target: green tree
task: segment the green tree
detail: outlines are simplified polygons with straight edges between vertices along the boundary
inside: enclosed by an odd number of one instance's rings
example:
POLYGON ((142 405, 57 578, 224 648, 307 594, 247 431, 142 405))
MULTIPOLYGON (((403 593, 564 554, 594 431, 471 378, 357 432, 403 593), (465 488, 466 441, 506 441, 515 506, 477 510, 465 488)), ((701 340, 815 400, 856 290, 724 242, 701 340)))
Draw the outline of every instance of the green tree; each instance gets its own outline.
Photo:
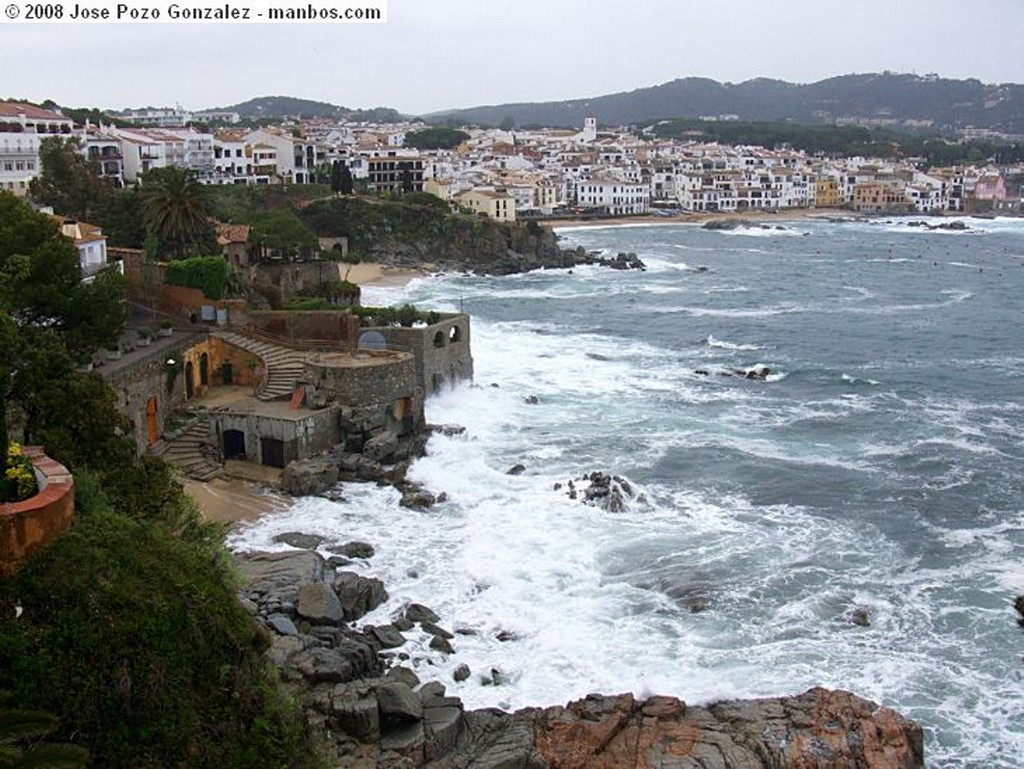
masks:
POLYGON ((0 192, 0 435, 5 449, 8 432, 7 409, 10 400, 24 410, 30 397, 41 382, 62 383, 72 369, 72 363, 86 358, 99 347, 117 340, 126 319, 123 278, 113 270, 104 270, 90 283, 82 284, 77 251, 71 241, 61 235, 53 218, 37 212, 8 192, 0 192))
POLYGON ((337 194, 341 192, 342 184, 342 171, 343 165, 340 161, 336 160, 332 163, 330 177, 330 185, 333 192, 337 194))
POLYGON ((102 210, 112 193, 110 185, 98 177, 94 166, 81 154, 79 139, 54 136, 41 139, 39 153, 42 173, 30 182, 30 195, 40 204, 52 207, 56 214, 91 223, 98 211, 102 210))
POLYGON ((444 126, 435 126, 407 133, 405 137, 405 145, 411 147, 422 149, 452 149, 470 139, 470 135, 463 131, 444 126))
POLYGON ((314 248, 318 243, 317 235, 291 211, 281 210, 258 214, 252 218, 251 240, 258 243, 267 251, 276 252, 289 259, 297 255, 301 250, 314 248))
POLYGON ((343 164, 340 174, 340 192, 344 195, 352 195, 354 188, 354 180, 351 171, 348 166, 343 164))
POLYGON ((148 230, 157 236, 161 244, 167 244, 174 259, 216 250, 216 239, 210 204, 205 188, 198 180, 192 170, 174 167, 152 169, 143 176, 140 192, 140 203, 142 216, 148 230))

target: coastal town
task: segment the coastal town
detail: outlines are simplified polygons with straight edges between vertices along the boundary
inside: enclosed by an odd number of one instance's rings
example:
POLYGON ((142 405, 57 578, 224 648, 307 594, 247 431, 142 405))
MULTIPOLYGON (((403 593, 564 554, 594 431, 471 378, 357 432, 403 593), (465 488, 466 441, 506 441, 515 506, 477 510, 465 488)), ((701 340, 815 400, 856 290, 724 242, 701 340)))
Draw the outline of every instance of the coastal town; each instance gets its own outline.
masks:
MULTIPOLYGON (((344 167, 363 190, 373 193, 427 192, 455 206, 503 222, 530 219, 642 216, 683 216, 696 213, 778 212, 840 208, 863 214, 911 214, 971 213, 1015 215, 1021 208, 1021 167, 981 164, 922 168, 919 158, 824 157, 799 151, 658 138, 650 127, 602 127, 596 114, 583 114, 579 130, 462 127, 463 140, 447 149, 420 149, 408 145, 407 137, 427 127, 423 122, 355 123, 325 118, 285 120, 256 128, 240 128, 238 113, 153 109, 121 113, 117 124, 76 122, 59 112, 17 102, 0 102, 0 187, 22 197, 41 170, 39 143, 49 135, 77 139, 79 151, 95 164, 97 174, 116 188, 134 185, 148 170, 169 167, 187 168, 207 185, 302 185, 329 181, 334 167, 344 167)), ((707 121, 730 120, 735 116, 706 116, 707 121)))
MULTIPOLYGON (((529 649, 527 634, 441 614, 377 575, 387 546, 387 525, 372 521, 374 541, 326 537, 314 526, 275 533, 267 552, 237 552, 229 578, 221 567, 223 533, 304 498, 338 506, 330 515, 351 526, 353 484, 385 488, 403 517, 442 518, 453 510, 447 491, 429 487, 412 469, 431 441, 479 441, 466 425, 430 423, 427 400, 457 385, 541 414, 545 396, 521 395, 503 381, 475 386, 469 312, 361 306, 361 287, 391 269, 501 275, 555 266, 579 283, 585 265, 648 273, 639 255, 561 248, 550 226, 568 222, 711 222, 708 230, 727 229, 743 216, 762 219, 757 229, 788 234, 789 217, 944 216, 1019 216, 1024 168, 990 162, 926 168, 919 158, 827 157, 798 150, 661 138, 649 127, 608 128, 586 113, 578 130, 454 127, 294 118, 245 129, 238 113, 152 109, 117 115, 117 126, 22 102, 0 102, 0 261, 6 325, 1 372, 11 383, 2 414, 6 437, 55 436, 52 446, 9 444, 7 455, 39 483, 1 502, 0 578, 31 587, 39 575, 65 583, 68 562, 79 562, 70 590, 107 590, 115 570, 90 552, 119 547, 139 558, 140 580, 114 584, 112 605, 78 617, 69 638, 111 633, 96 648, 142 649, 136 668, 124 655, 95 664, 104 722, 157 721, 169 701, 191 701, 180 684, 162 684, 166 660, 195 652, 196 680, 219 688, 195 702, 232 700, 146 742, 81 733, 105 766, 136 766, 142 749, 173 757, 146 765, 263 766, 254 758, 223 760, 216 751, 261 749, 248 730, 278 700, 271 685, 243 699, 222 672, 237 663, 283 686, 293 709, 272 711, 264 727, 279 751, 327 759, 307 765, 359 769, 648 766, 924 766, 925 731, 918 722, 847 691, 817 686, 789 696, 688 704, 675 695, 588 695, 563 707, 470 709, 457 695, 471 687, 496 691, 514 685, 514 673, 492 661, 471 666, 458 655, 474 645, 529 649), (38 200, 55 138, 110 189, 146 208, 146 192, 176 179, 265 208, 308 227, 309 241, 273 242, 244 220, 200 211, 205 236, 175 241, 145 217, 145 241, 108 243, 107 226, 38 200), (238 732, 179 753, 194 723, 233 722, 241 698, 238 732), (79 296, 108 327, 51 299, 62 292, 79 296), (238 637, 206 652, 206 638, 218 642, 224 616, 236 623, 238 637), (64 286, 52 292, 45 269, 61 253, 64 286), (194 563, 177 564, 179 542, 202 541, 194 563), (224 595, 219 607, 192 585, 205 578, 224 595), (123 512, 133 529, 122 537, 109 522, 123 512), (140 533, 150 526, 172 544, 151 545, 140 533), (447 137, 436 149, 421 146, 430 129, 447 137), (158 617, 136 633, 135 615, 158 617)), ((550 489, 612 522, 636 499, 626 478, 594 471, 550 489)), ((768 366, 687 370, 686 377, 727 387, 770 388, 768 366)), ((47 621, 42 589, 0 592, 0 610, 26 627, 47 621)), ((658 584, 686 623, 718 610, 698 587, 658 584)), ((832 634, 869 632, 876 609, 846 606, 820 623, 832 634)), ((536 480, 536 468, 517 463, 507 470, 485 467, 490 484, 536 480)), ((20 666, 43 665, 64 648, 60 637, 41 652, 26 640, 20 666)), ((764 347, 701 335, 701 351, 760 352, 764 347)), ((440 560, 432 556, 401 570, 413 582, 440 560)), ((585 350, 587 365, 615 364, 604 352, 585 350)), ((969 229, 960 221, 922 226, 917 231, 969 229)), ((693 265, 684 276, 701 281, 715 272, 693 265)), ((482 578, 464 588, 474 595, 490 588, 482 578)))

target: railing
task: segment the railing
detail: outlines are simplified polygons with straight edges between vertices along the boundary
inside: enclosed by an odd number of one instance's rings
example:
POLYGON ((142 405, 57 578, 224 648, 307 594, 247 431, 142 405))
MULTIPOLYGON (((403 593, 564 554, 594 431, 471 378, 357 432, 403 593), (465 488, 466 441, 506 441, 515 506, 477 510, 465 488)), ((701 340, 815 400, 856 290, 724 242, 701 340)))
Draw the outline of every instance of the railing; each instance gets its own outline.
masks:
MULTIPOLYGON (((241 335, 260 341, 310 352, 328 353, 351 352, 356 351, 342 344, 341 340, 334 339, 304 338, 271 333, 250 324, 240 328, 232 329, 241 335)), ((412 353, 412 348, 386 343, 384 349, 388 351, 412 353)), ((355 348, 362 350, 367 348, 355 348)))

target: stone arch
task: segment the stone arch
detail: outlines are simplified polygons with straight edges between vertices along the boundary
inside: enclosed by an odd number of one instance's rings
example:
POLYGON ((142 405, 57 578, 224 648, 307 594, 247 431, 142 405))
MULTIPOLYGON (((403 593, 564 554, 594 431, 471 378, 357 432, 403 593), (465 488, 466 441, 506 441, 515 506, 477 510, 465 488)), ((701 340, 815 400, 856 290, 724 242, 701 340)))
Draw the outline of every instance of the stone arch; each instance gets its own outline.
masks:
POLYGON ((209 385, 209 358, 208 353, 204 352, 200 355, 199 366, 200 385, 204 387, 209 385))
POLYGON ((438 330, 435 334, 433 340, 433 346, 436 348, 443 348, 445 345, 445 335, 442 330, 438 330))
POLYGON ((184 372, 186 396, 186 399, 190 399, 194 397, 195 393, 194 374, 194 367, 192 361, 190 360, 185 363, 184 372))
POLYGON ((461 337, 462 335, 460 327, 457 325, 453 325, 450 330, 449 337, 450 343, 456 343, 461 341, 461 337))

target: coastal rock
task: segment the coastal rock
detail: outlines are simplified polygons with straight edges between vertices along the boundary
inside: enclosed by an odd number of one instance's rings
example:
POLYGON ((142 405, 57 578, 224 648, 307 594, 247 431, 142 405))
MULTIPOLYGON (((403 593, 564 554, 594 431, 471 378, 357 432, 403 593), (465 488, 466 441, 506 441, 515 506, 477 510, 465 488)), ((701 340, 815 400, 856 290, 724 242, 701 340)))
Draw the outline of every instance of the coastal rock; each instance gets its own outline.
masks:
POLYGON ((365 628, 366 633, 370 635, 375 643, 382 648, 387 649, 397 648, 403 646, 406 640, 399 630, 392 625, 373 626, 371 625, 365 628))
POLYGON ((391 432, 386 430, 371 438, 364 444, 362 454, 373 462, 388 462, 395 458, 395 454, 398 444, 398 436, 391 432))
POLYGON ((504 766, 569 769, 670 769, 761 769, 765 767, 812 769, 859 767, 866 769, 915 769, 923 766, 922 729, 893 712, 846 692, 814 689, 796 697, 719 703, 706 707, 689 707, 674 697, 655 697, 643 702, 628 694, 613 696, 592 695, 563 707, 527 709, 508 714, 496 710, 465 713, 466 728, 456 752, 426 765, 432 769, 504 766))
POLYGON ((376 653, 370 646, 348 639, 337 648, 312 648, 298 653, 289 659, 289 665, 305 679, 311 682, 342 683, 356 679, 376 675, 381 669, 376 653))
POLYGON ((442 424, 440 425, 429 425, 427 429, 434 433, 450 437, 465 434, 466 428, 460 425, 446 424, 442 424))
MULTIPOLYGON (((581 494, 580 498, 582 502, 605 509, 610 512, 621 512, 625 510, 629 501, 635 497, 631 484, 621 476, 596 471, 578 479, 589 484, 585 486, 580 486, 581 494)), ((570 481, 570 498, 575 498, 576 486, 570 481)))
POLYGON ((517 464, 509 468, 506 472, 506 474, 512 476, 516 476, 520 475, 524 473, 526 469, 524 465, 518 462, 517 464))
POLYGON ((435 623, 441 619, 435 612, 428 607, 418 603, 411 603, 405 610, 405 618, 414 623, 424 623, 422 622, 435 623))
POLYGON ((437 503, 437 497, 428 491, 418 488, 403 492, 402 496, 399 504, 404 507, 418 510, 428 509, 437 503))
POLYGON ((305 583, 322 581, 324 576, 324 558, 314 551, 294 552, 260 552, 236 555, 235 562, 241 580, 250 594, 258 596, 286 589, 293 589, 297 595, 298 586, 305 583))
POLYGON ((290 495, 297 496, 320 494, 328 490, 339 481, 339 467, 332 456, 324 456, 300 460, 293 460, 285 466, 282 476, 282 486, 290 495))
POLYGON ((379 709, 382 716, 396 718, 400 720, 421 720, 423 716, 423 707, 419 698, 408 685, 402 682, 394 681, 377 686, 376 693, 379 709))
POLYGON ((452 676, 454 681, 459 682, 466 680, 471 677, 471 670, 467 664, 463 663, 458 666, 453 672, 452 676))
POLYGON ((374 742, 380 738, 380 716, 377 699, 371 681, 354 681, 335 685, 330 696, 332 723, 334 728, 363 742, 374 742))
POLYGON ((356 541, 352 541, 344 544, 337 550, 343 555, 349 558, 367 559, 372 558, 375 553, 375 549, 368 543, 356 541))
POLYGON ((352 621, 360 618, 387 600, 388 594, 382 582, 375 578, 364 577, 354 572, 339 572, 334 579, 332 587, 338 598, 341 605, 344 621, 352 621))
POLYGON ((273 541, 277 543, 287 544, 292 547, 307 550, 315 550, 324 541, 324 537, 316 535, 312 535, 299 532, 285 532, 274 537, 273 541))
POLYGON ((310 583, 302 585, 299 589, 296 610, 299 617, 313 624, 335 624, 340 622, 344 619, 345 613, 341 602, 332 587, 324 583, 310 583))

